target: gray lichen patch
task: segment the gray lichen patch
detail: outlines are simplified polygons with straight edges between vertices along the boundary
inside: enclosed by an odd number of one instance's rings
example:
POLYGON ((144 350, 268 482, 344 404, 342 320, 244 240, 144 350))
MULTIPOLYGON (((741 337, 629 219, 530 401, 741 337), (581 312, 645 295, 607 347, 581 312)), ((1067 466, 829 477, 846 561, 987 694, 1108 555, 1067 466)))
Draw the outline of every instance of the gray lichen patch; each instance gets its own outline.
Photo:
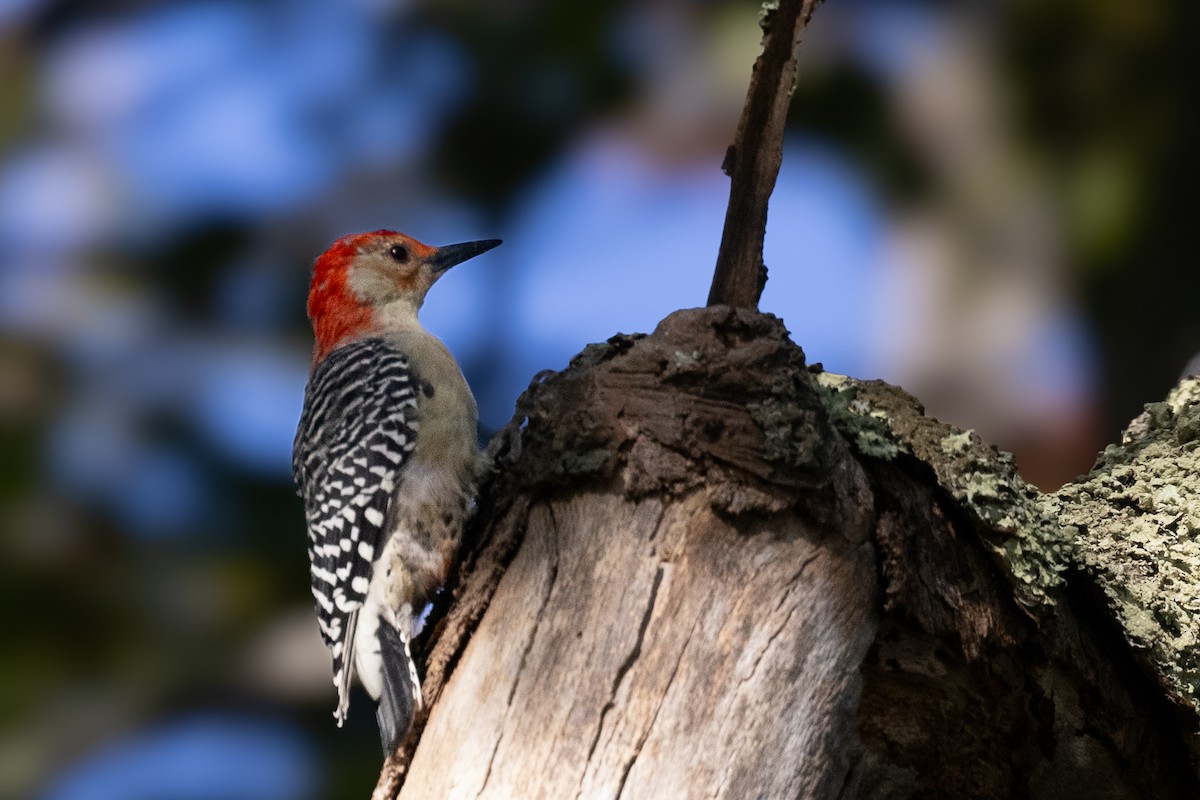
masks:
POLYGON ((788 394, 782 392, 759 401, 747 404, 747 409, 762 433, 766 455, 772 461, 802 470, 820 469, 820 453, 811 444, 820 440, 821 424, 814 409, 806 408, 794 402, 788 394))
POLYGON ((952 455, 962 454, 968 451, 971 445, 971 435, 973 431, 968 430, 949 434, 941 439, 941 445, 943 452, 952 455))
POLYGON ((1065 536, 1059 523, 1041 506, 1039 493, 1019 478, 1011 455, 987 445, 972 431, 963 431, 927 416, 917 400, 898 388, 879 381, 860 381, 828 372, 816 375, 831 421, 863 455, 891 460, 905 453, 931 466, 940 485, 980 521, 984 540, 1012 575, 1017 598, 1029 609, 1053 603, 1051 591, 1062 584, 1062 574, 1068 565, 1065 536))
POLYGON ((1173 692, 1196 708, 1200 698, 1200 438, 1194 434, 1200 426, 1200 380, 1191 379, 1176 387, 1165 402, 1153 404, 1126 429, 1122 446, 1109 446, 1087 478, 1065 487, 1047 501, 1047 507, 1076 532, 1075 557, 1095 579, 1110 602, 1131 642, 1142 648, 1173 692))
POLYGON ((891 460, 903 453, 912 453, 906 444, 893 434, 887 423, 887 413, 872 408, 870 404, 858 398, 859 381, 844 375, 822 371, 815 376, 825 407, 835 427, 864 455, 885 460, 891 460))

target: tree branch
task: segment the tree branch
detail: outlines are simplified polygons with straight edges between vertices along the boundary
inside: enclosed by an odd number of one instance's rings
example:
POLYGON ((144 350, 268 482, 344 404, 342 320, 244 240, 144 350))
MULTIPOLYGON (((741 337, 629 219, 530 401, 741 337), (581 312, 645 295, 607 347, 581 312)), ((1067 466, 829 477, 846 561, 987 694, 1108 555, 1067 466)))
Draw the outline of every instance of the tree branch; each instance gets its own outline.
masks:
POLYGON ((766 269, 762 256, 769 198, 773 191, 782 158, 782 140, 790 99, 794 89, 799 38, 819 0, 779 0, 775 3, 765 3, 761 25, 764 32, 762 53, 755 64, 745 104, 734 143, 727 152, 722 169, 731 177, 730 196, 712 284, 707 304, 756 309, 766 281, 766 269))

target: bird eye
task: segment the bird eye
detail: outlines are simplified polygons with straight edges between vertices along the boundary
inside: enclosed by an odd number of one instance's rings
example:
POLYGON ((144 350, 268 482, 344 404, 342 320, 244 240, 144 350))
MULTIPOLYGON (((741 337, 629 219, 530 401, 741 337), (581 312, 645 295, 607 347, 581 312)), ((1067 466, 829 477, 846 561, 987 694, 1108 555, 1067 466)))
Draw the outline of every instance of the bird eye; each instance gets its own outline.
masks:
POLYGON ((409 259, 409 252, 407 247, 402 244, 394 244, 388 251, 391 258, 399 263, 406 263, 409 259))

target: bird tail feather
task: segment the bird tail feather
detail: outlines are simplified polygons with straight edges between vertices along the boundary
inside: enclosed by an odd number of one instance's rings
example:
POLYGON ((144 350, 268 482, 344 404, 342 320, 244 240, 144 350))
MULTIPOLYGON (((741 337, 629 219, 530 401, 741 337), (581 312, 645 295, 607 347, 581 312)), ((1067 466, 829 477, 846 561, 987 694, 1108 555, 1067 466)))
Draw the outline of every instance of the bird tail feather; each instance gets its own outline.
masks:
POLYGON ((358 614, 358 609, 349 614, 343 637, 343 646, 340 657, 334 657, 335 679, 338 695, 338 704, 334 714, 338 727, 342 727, 348 714, 348 709, 351 683, 355 666, 354 650, 356 637, 355 633, 358 614))
POLYGON ((411 630, 411 614, 402 614, 398 615, 398 625, 394 625, 384 617, 380 618, 378 631, 383 680, 377 713, 377 720, 385 756, 392 754, 408 731, 416 711, 422 707, 422 697, 419 676, 410 648, 411 630))

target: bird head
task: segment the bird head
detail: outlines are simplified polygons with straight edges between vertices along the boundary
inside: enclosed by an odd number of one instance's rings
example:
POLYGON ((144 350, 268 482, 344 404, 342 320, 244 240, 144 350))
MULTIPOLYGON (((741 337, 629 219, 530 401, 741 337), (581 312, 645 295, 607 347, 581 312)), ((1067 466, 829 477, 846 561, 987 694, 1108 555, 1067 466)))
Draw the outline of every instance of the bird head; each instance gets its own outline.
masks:
POLYGON ((416 324, 416 315, 428 291, 447 269, 501 244, 500 240, 484 240, 436 247, 425 244, 408 235, 389 230, 349 235, 336 241, 314 264, 307 311, 316 335, 314 363, 338 345, 359 337, 416 324))

